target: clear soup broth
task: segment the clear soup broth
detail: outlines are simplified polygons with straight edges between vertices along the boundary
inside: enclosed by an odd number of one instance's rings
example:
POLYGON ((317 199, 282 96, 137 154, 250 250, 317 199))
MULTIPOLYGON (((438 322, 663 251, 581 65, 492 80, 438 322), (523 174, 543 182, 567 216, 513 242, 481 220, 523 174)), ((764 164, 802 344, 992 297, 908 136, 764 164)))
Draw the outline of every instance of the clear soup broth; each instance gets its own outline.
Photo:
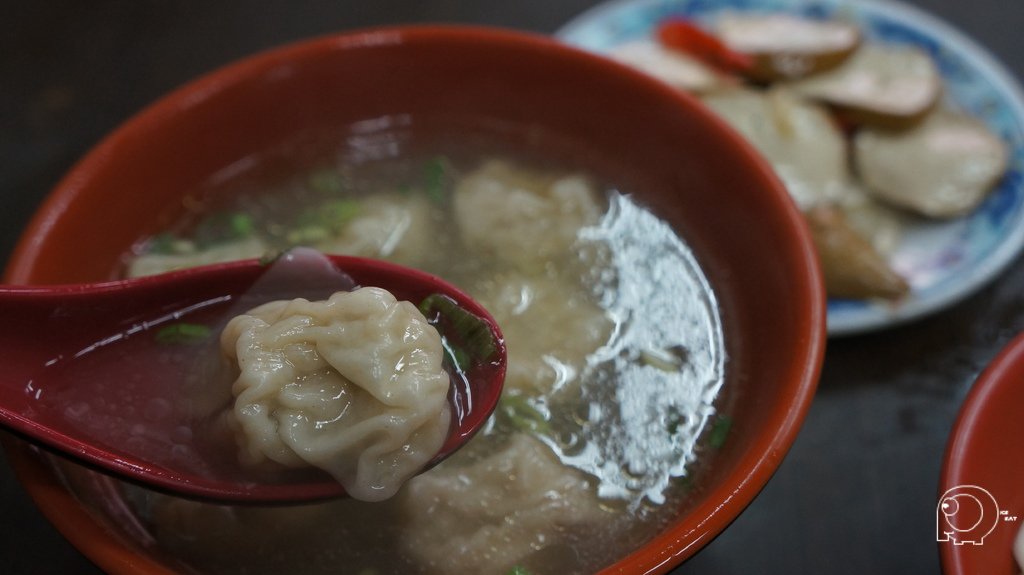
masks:
POLYGON ((148 540, 188 573, 351 573, 369 575, 424 573, 591 573, 623 557, 682 513, 729 431, 724 334, 715 295, 683 238, 632 194, 602 176, 601 161, 578 142, 564 142, 549 134, 494 125, 437 129, 406 117, 384 117, 360 123, 345 130, 311 134, 223 169, 166 215, 164 231, 140 241, 125 257, 124 275, 142 275, 211 262, 260 256, 295 245, 388 260, 434 273, 468 291, 494 315, 506 336, 510 362, 503 400, 486 428, 449 460, 410 481, 394 498, 377 504, 346 500, 306 506, 270 508, 228 507, 179 499, 125 485, 125 499, 148 540))

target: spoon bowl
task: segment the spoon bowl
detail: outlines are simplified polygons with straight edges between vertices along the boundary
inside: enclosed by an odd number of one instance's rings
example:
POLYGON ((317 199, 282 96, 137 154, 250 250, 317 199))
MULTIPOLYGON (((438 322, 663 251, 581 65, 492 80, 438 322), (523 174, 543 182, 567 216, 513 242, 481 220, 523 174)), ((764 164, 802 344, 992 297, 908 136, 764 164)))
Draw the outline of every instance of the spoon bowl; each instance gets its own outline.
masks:
MULTIPOLYGON (((213 453, 200 448, 207 431, 175 414, 174 403, 187 393, 181 383, 186 373, 205 374, 203 362, 181 359, 213 354, 220 329, 205 330, 267 301, 292 298, 323 299, 335 292, 361 286, 378 286, 391 291, 398 299, 417 303, 434 294, 445 296, 486 323, 498 347, 492 358, 479 358, 467 369, 453 372, 449 396, 453 416, 448 438, 428 467, 440 462, 471 438, 495 409, 502 389, 506 358, 500 331, 487 311, 461 291, 435 276, 381 261, 345 256, 323 256, 311 250, 292 250, 270 265, 253 260, 208 266, 154 276, 101 283, 48 286, 0 287, 0 313, 5 319, 0 334, 0 359, 5 367, 0 383, 0 424, 42 446, 128 480, 184 496, 222 502, 259 504, 314 501, 346 495, 343 486, 324 472, 302 470, 282 482, 267 482, 241 469, 230 453, 213 453)), ((440 323, 442 337, 451 337, 440 323)))

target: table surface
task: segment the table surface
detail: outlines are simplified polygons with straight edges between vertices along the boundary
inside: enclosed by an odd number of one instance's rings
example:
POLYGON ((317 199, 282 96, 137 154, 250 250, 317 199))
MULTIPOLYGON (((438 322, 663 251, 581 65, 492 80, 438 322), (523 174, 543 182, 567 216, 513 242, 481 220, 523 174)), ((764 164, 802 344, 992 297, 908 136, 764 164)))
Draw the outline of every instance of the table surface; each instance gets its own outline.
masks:
MULTIPOLYGON (((938 480, 944 447, 958 408, 979 371, 1024 324, 1024 265, 1018 261, 979 294, 939 314, 894 330, 830 342, 819 391, 795 445, 764 491, 730 528, 675 573, 846 574, 931 574, 939 571, 935 528, 938 480)), ((319 0, 220 0, 204 2, 142 0, 0 2, 0 254, 9 254, 23 225, 48 191, 77 158, 120 122, 165 92, 206 71, 253 52, 300 38, 364 26, 411 22, 451 22, 485 24, 549 33, 596 2, 589 0, 374 0, 370 2, 319 0)), ((0 572, 9 573, 96 574, 99 570, 65 541, 35 508, 4 461, 0 461, 0 572)), ((1024 77, 1024 53, 1019 44, 1024 12, 1022 0, 911 0, 957 26, 1000 58, 1017 78, 1024 77)))

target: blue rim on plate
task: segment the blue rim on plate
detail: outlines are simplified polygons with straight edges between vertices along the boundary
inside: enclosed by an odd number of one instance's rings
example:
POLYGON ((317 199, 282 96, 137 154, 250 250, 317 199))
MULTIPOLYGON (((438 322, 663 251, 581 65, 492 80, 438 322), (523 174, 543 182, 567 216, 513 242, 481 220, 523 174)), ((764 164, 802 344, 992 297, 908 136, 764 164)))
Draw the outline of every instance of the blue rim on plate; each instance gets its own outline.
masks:
POLYGON ((946 103, 979 118, 1006 142, 1011 155, 1007 174, 979 208, 967 216, 951 220, 915 223, 906 229, 902 240, 890 257, 893 267, 907 278, 912 294, 898 303, 829 299, 827 332, 832 336, 862 333, 896 325, 942 310, 979 290, 1012 263, 1024 247, 1024 93, 1011 75, 982 47, 945 22, 914 7, 890 0, 655 0, 613 0, 586 11, 562 27, 555 36, 569 44, 601 54, 624 42, 648 37, 657 23, 668 17, 686 17, 700 22, 724 10, 781 11, 820 18, 833 16, 857 23, 867 40, 916 45, 931 55, 945 81, 946 103))

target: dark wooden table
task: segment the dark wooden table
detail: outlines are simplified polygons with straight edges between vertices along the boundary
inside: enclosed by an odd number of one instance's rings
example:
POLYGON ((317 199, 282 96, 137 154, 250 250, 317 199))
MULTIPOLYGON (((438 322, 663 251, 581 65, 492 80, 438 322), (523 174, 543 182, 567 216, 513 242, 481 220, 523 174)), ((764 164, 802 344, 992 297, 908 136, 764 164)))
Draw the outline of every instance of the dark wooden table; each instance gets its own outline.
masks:
MULTIPOLYGON (((1024 324, 1024 262, 1017 262, 991 285, 973 297, 935 316, 891 331, 830 342, 820 389, 796 444, 762 494, 731 527, 676 573, 843 574, 931 574, 939 572, 935 527, 938 476, 944 447, 959 405, 979 371, 1024 324)), ((370 25, 428 21, 490 24, 547 33, 596 2, 587 0, 223 0, 186 2, 170 0, 3 0, 0 9, 0 254, 9 254, 26 220, 61 174, 92 145, 124 119, 165 92, 199 74, 252 52, 304 37, 370 25)), ((4 462, 0 462, 0 572, 15 574, 82 574, 99 572, 43 519, 4 462)), ((1024 2, 1019 0, 911 0, 961 28, 1000 58, 1018 78, 1024 76, 1024 2)))

